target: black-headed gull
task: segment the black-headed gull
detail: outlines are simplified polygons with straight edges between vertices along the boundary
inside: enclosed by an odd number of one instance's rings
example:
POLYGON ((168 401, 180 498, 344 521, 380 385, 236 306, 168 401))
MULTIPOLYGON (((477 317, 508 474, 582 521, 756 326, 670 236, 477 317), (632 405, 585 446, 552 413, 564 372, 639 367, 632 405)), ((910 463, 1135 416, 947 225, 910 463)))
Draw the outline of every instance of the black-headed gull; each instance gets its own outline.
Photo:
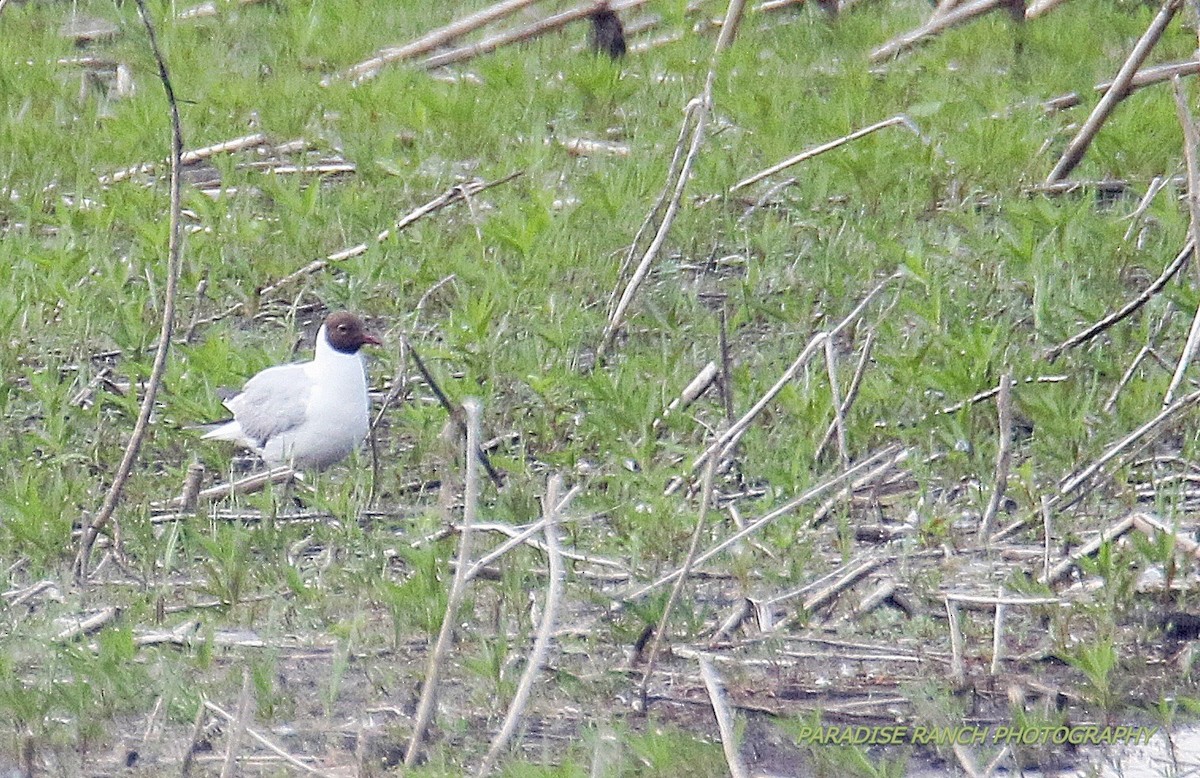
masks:
POLYGON ((289 465, 297 469, 322 470, 346 457, 361 443, 369 429, 369 404, 364 361, 359 349, 366 344, 381 345, 381 341, 366 329, 362 321, 350 312, 340 311, 329 315, 318 332, 313 361, 269 367, 249 380, 240 393, 223 403, 233 414, 233 420, 221 422, 202 437, 209 439, 229 440, 252 450, 272 466, 289 465))

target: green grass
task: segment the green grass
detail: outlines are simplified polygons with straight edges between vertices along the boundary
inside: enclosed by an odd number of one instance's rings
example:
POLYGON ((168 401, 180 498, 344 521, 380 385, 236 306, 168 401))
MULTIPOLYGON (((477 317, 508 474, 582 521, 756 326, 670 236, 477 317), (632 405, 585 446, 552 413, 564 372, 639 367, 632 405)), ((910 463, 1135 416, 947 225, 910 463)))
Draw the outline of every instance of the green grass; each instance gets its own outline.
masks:
MULTIPOLYGON (((703 447, 723 415, 714 392, 655 430, 661 411, 717 352, 717 320, 704 294, 726 294, 735 409, 749 409, 816 331, 840 319, 885 275, 904 272, 840 349, 843 392, 867 326, 877 333, 874 355, 846 424, 852 458, 896 440, 912 447, 913 492, 814 530, 803 513, 780 520, 761 535, 774 559, 750 547, 722 561, 745 590, 760 594, 805 583, 858 552, 854 524, 913 517, 921 532, 902 551, 973 543, 958 521, 987 504, 998 437, 992 404, 933 413, 995 385, 1001 376, 1067 375, 1062 383, 1020 384, 1013 393, 1019 434, 1008 494, 1025 514, 1064 477, 1158 411, 1170 372, 1144 367, 1107 413, 1101 407, 1171 302, 1182 311, 1160 337, 1160 355, 1176 359, 1198 297, 1185 274, 1140 313, 1050 366, 1041 352, 1118 306, 1158 274, 1186 239, 1187 213, 1170 188, 1147 211, 1142 243, 1122 240, 1148 179, 1179 171, 1181 137, 1167 85, 1132 95, 1105 126, 1075 176, 1134 180, 1136 196, 1100 205, 1092 195, 1032 196, 1094 100, 1090 86, 1113 75, 1154 9, 1135 3, 1081 0, 1017 30, 999 15, 948 33, 878 69, 867 65, 869 50, 927 16, 924 2, 881 2, 828 21, 813 8, 748 18, 720 67, 713 122, 675 226, 610 361, 590 373, 572 365, 597 345, 623 254, 662 186, 686 102, 700 90, 713 43, 675 1, 651 4, 684 38, 614 66, 571 50, 583 28, 497 52, 462 66, 482 81, 450 83, 400 65, 357 87, 320 78, 467 12, 460 4, 382 3, 225 5, 214 19, 173 23, 168 4, 153 7, 191 149, 261 129, 277 142, 305 137, 321 155, 340 154, 358 167, 354 176, 326 181, 238 167, 250 152, 213 159, 230 194, 214 200, 187 187, 181 323, 246 304, 251 312, 220 319, 174 347, 153 427, 119 513, 126 566, 85 590, 71 584, 72 529, 99 505, 131 428, 159 325, 167 233, 165 182, 100 185, 99 176, 167 155, 167 111, 134 4, 83 1, 76 8, 119 24, 121 36, 90 51, 130 66, 137 93, 119 101, 53 61, 79 53, 56 32, 69 9, 40 3, 8 4, 0 18, 0 560, 5 590, 52 579, 62 597, 0 611, 0 721, 0 756, 31 735, 48 765, 94 766, 127 722, 142 722, 161 697, 166 724, 186 739, 200 694, 235 705, 243 667, 251 666, 260 718, 334 722, 365 705, 406 706, 423 672, 424 645, 442 620, 452 540, 411 546, 447 520, 437 501, 401 491, 411 481, 459 478, 460 456, 440 437, 445 415, 425 394, 391 409, 379 439, 380 477, 372 493, 369 453, 319 479, 316 506, 339 523, 239 522, 212 513, 176 526, 151 524, 151 503, 176 495, 192 458, 227 474, 231 452, 186 428, 219 413, 216 391, 295 354, 313 305, 364 312, 389 340, 370 365, 377 388, 398 371, 398 336, 408 332, 452 398, 482 397, 488 435, 517 431, 520 442, 497 452, 509 491, 485 494, 486 519, 519 524, 533 519, 548 471, 585 486, 564 533, 574 548, 624 561, 643 580, 678 565, 694 520, 694 504, 661 491, 703 447), (289 654, 207 645, 135 648, 134 635, 174 626, 195 617, 199 636, 239 629, 305 637, 324 664, 310 686, 288 687, 289 654), (516 170, 524 174, 259 302, 256 290, 327 254, 363 241, 465 177, 498 178, 516 170), (766 165, 901 112, 921 131, 891 127, 790 170, 797 182, 747 218, 739 200, 710 198, 766 165), (122 617, 89 642, 55 642, 64 618, 113 603, 122 617), (625 143, 629 156, 571 157, 560 142, 581 137, 625 143), (1039 102, 1070 90, 1085 96, 1082 108, 1044 115, 1039 102), (73 398, 105 369, 122 392, 100 388, 81 406, 73 398), (960 501, 941 501, 959 484, 975 484, 960 501)), ((530 591, 541 602, 543 557, 525 549, 475 594, 478 634, 464 635, 450 707, 472 717, 465 733, 446 722, 432 743, 429 770, 457 771, 480 754, 524 665, 530 591)), ((835 460, 814 461, 830 418, 830 388, 818 361, 774 401, 737 450, 743 483, 763 496, 739 502, 742 515, 754 517, 830 476, 835 460)), ((1118 596, 1095 600, 1082 645, 1067 651, 1097 709, 1119 712, 1133 704, 1109 676, 1134 642, 1120 631, 1134 609, 1118 596)), ((545 696, 622 721, 597 678, 662 607, 654 601, 594 626, 565 669, 586 680, 545 696)), ((675 774, 682 763, 722 773, 720 753, 693 731, 635 723, 613 774, 675 774)), ((583 746, 513 759, 509 774, 585 774, 594 756, 583 746)), ((1113 521, 1134 499, 1115 486, 1060 530, 1079 534, 1113 521)), ((680 641, 698 637, 722 606, 698 594, 678 619, 680 641)), ((920 569, 906 583, 936 610, 938 587, 959 584, 956 570, 920 569)), ((1104 555, 1085 571, 1136 598, 1125 563, 1104 555)), ((1190 57, 1195 38, 1177 22, 1156 49, 1154 62, 1190 57)), ((881 623, 880 639, 908 633, 944 643, 944 623, 881 623)), ((585 579, 573 579, 573 618, 608 604, 585 579)), ((1170 435, 1163 452, 1193 458, 1199 444, 1192 424, 1170 435)), ((236 507, 283 514, 292 507, 284 495, 243 498, 236 507)), ((1137 548, 1136 564, 1162 563, 1170 549, 1137 548)), ((1160 510, 1186 512, 1183 497, 1161 496, 1160 510)), ((739 193, 757 199, 769 182, 739 193)), ((884 773, 906 769, 896 754, 884 773)))

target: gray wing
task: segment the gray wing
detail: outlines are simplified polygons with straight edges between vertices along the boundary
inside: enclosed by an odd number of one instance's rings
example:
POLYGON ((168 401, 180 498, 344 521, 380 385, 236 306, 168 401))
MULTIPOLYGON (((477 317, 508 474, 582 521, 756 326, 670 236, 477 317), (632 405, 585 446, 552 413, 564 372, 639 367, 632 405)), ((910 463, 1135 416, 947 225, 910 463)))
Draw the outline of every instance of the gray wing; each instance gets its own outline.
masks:
POLYGON ((300 363, 269 368, 252 377, 239 394, 224 403, 232 412, 243 433, 261 447, 265 445, 267 440, 298 426, 305 420, 306 408, 311 390, 311 382, 300 363))

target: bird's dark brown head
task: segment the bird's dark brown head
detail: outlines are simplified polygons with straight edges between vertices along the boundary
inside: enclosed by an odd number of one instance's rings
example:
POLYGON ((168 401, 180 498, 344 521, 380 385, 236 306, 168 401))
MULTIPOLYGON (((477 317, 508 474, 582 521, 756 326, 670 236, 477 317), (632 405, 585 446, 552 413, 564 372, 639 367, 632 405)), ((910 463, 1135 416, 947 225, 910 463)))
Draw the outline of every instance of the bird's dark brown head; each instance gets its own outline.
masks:
POLYGON ((340 311, 331 314, 327 317, 324 324, 326 340, 333 349, 339 352, 349 354, 357 353, 361 346, 368 344, 375 345, 382 345, 381 341, 373 334, 366 330, 364 323, 355 315, 345 311, 340 311))

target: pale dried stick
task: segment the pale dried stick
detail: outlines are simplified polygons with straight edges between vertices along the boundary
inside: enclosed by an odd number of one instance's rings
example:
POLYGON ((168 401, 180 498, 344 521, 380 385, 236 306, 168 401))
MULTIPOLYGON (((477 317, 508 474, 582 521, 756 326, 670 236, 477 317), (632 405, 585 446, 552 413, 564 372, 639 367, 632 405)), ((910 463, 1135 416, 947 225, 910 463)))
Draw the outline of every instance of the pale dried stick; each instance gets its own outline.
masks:
POLYGON ((1136 232, 1141 218, 1153 202, 1157 195, 1171 183, 1171 178, 1164 176, 1154 176, 1134 211, 1127 218, 1130 223, 1122 238, 1123 242, 1129 242, 1136 232))
POLYGON ((432 718, 435 699, 440 677, 450 646, 456 618, 466 593, 466 572, 469 566, 471 547, 473 539, 472 526, 477 519, 480 485, 478 457, 482 409, 479 401, 473 397, 462 402, 466 415, 465 473, 463 518, 459 538, 455 570, 444 616, 435 646, 429 658, 412 734, 405 754, 404 765, 409 768, 415 763, 421 744, 432 718))
POLYGON ((679 168, 686 156, 687 140, 693 130, 694 102, 690 102, 685 108, 684 117, 671 160, 668 166, 665 183, 653 205, 640 225, 617 272, 617 281, 609 297, 606 309, 610 321, 621 297, 622 284, 627 282, 626 278, 642 243, 646 235, 660 218, 666 207, 679 175, 679 168))
POLYGON ((1025 12, 1025 17, 1027 21, 1035 19, 1048 13, 1068 1, 1066 0, 1037 0, 1027 6, 1025 12))
POLYGON ((1092 540, 1076 549, 1068 558, 1051 568, 1038 579, 1039 583, 1047 585, 1057 583, 1067 576, 1080 560, 1097 552, 1101 546, 1118 538, 1130 531, 1134 526, 1133 516, 1126 516, 1113 524, 1098 535, 1092 540))
POLYGON ((409 212, 396 221, 392 228, 383 230, 375 236, 374 242, 363 242, 329 255, 325 258, 316 260, 277 281, 265 286, 257 293, 259 297, 263 297, 299 279, 324 269, 327 265, 365 254, 372 245, 382 243, 395 234, 404 230, 420 219, 449 205, 465 200, 483 191, 510 181, 522 175, 524 171, 516 171, 499 179, 488 182, 476 180, 453 186, 431 200, 409 212))
POLYGON ((756 173, 733 185, 729 190, 731 194, 788 168, 853 141, 890 126, 902 125, 919 136, 919 131, 913 122, 906 116, 901 114, 860 129, 842 137, 805 151, 756 173))
POLYGON ((701 654, 698 658, 701 675, 709 697, 717 723, 725 758, 730 771, 731 778, 749 778, 750 774, 739 750, 734 717, 728 703, 723 681, 707 657, 701 654))
POLYGON ((1043 523, 1043 551, 1042 580, 1049 580, 1051 565, 1052 525, 1053 514, 1050 497, 1047 495, 1043 495, 1040 500, 1043 523))
MULTIPOLYGON (((297 758, 251 727, 244 727, 244 733, 280 757, 289 764, 309 774, 321 776, 326 776, 330 774, 316 769, 297 758)), ((217 705, 204 698, 201 710, 207 709, 232 722, 236 721, 235 717, 217 705)))
POLYGON ((826 339, 836 337, 847 328, 858 321, 874 298, 892 281, 901 278, 901 273, 895 273, 875 286, 856 306, 852 311, 830 330, 819 333, 812 338, 799 355, 774 384, 753 406, 700 455, 692 462, 691 469, 694 473, 711 457, 719 457, 731 448, 746 432, 753 421, 763 410, 803 368, 822 345, 826 339))
POLYGON ((1141 347, 1117 383, 1108 399, 1104 401, 1104 413, 1111 413, 1117 404, 1117 397, 1121 397, 1121 392, 1133 379, 1134 374, 1145 359, 1154 353, 1154 344, 1175 315, 1175 306, 1170 306, 1159 320, 1146 341, 1146 345, 1141 347))
POLYGON ((1047 185, 1061 181, 1078 165, 1100 128, 1121 100, 1126 97, 1131 80, 1181 6, 1183 0, 1166 0, 1114 78, 1112 86, 1104 95, 1070 143, 1046 180, 1047 185))
MULTIPOLYGON (((421 62, 421 66, 430 70, 452 64, 456 64, 494 51, 504 46, 527 41, 559 29, 567 24, 590 16, 596 9, 596 0, 587 0, 560 12, 523 27, 502 32, 475 43, 430 56, 421 62)), ((611 9, 617 11, 635 8, 645 4, 650 0, 626 0, 610 4, 611 9)))
MULTIPOLYGON (((1180 62, 1163 64, 1139 69, 1130 82, 1128 89, 1130 93, 1144 87, 1170 80, 1176 76, 1189 76, 1200 72, 1200 60, 1187 60, 1180 62)), ((1082 101, 1079 94, 1072 92, 1042 102, 1043 109, 1049 112, 1063 110, 1079 105, 1082 101)), ((1112 87, 1112 80, 1095 84, 1093 91, 1102 94, 1112 87)))
POLYGON ((67 642, 83 635, 95 633, 116 620, 122 610, 115 606, 108 606, 89 617, 80 620, 55 636, 53 641, 60 642, 67 642))
MULTIPOLYGON (((844 419, 853 403, 857 397, 865 371, 870 359, 875 337, 874 330, 868 330, 847 394, 838 410, 840 417, 844 419)), ((814 459, 820 459, 826 447, 830 444, 837 429, 836 418, 828 427, 817 449, 814 459)))
POLYGON ((803 602, 804 611, 810 613, 828 603, 859 580, 886 564, 889 560, 885 558, 874 558, 855 564, 848 564, 839 569, 839 574, 837 578, 826 586, 810 594, 803 602))
POLYGON ((921 27, 902 34, 873 50, 868 57, 873 64, 891 58, 923 41, 950 28, 964 23, 1007 4, 1009 0, 976 0, 934 17, 921 27))
MULTIPOLYGON (((220 9, 216 0, 207 0, 207 1, 179 11, 176 15, 176 20, 181 21, 186 21, 214 17, 219 14, 220 9)), ((238 5, 251 5, 268 2, 267 0, 237 0, 238 5)))
POLYGON ((559 517, 559 508, 566 500, 560 497, 562 482, 561 476, 556 475, 551 478, 544 501, 546 520, 544 528, 548 555, 549 581, 541 622, 526 667, 518 684, 503 725, 493 740, 482 764, 476 774, 483 777, 492 772, 501 753, 515 733, 535 681, 545 664, 555 626, 555 618, 561 602, 564 573, 564 565, 559 549, 557 521, 559 517))
POLYGON ((849 467, 848 443, 842 404, 842 400, 836 372, 836 358, 834 342, 833 338, 827 338, 824 343, 824 353, 834 415, 833 424, 836 429, 839 458, 843 467, 849 467))
POLYGON ((955 601, 947 597, 945 601, 951 640, 951 666, 950 670, 952 683, 960 687, 965 684, 966 674, 963 654, 964 650, 959 607, 955 601))
POLYGON ((700 152, 708 119, 709 110, 701 97, 690 102, 685 112, 684 125, 691 127, 686 154, 683 158, 678 175, 675 180, 661 220, 653 237, 612 310, 597 349, 597 362, 602 361, 624 323, 628 309, 648 275, 652 265, 667 237, 679 210, 686 187, 691 175, 692 168, 700 152))
POLYGON ((1059 344, 1046 350, 1042 355, 1046 360, 1053 361, 1064 351, 1088 341, 1130 315, 1143 305, 1166 286, 1169 281, 1184 265, 1192 255, 1195 244, 1190 238, 1185 245, 1176 256, 1164 269, 1158 278, 1148 286, 1136 297, 1116 312, 1110 314, 1059 344))
MULTIPOLYGON (((1157 430, 1179 413, 1200 400, 1200 389, 1182 398, 1160 412, 1152 419, 1106 449, 1097 459, 1075 474, 1063 479, 1058 492, 1048 500, 1048 508, 1061 509, 1081 498, 1084 492, 1080 489, 1110 462, 1143 437, 1157 430)), ((1013 522, 992 535, 991 542, 996 543, 1001 541, 1024 528, 1034 517, 1027 516, 1013 522)))
POLYGON ((184 144, 177 103, 165 61, 158 45, 154 27, 144 0, 137 0, 138 11, 146 30, 150 47, 158 67, 158 73, 166 95, 172 131, 171 138, 168 227, 168 253, 166 265, 166 281, 163 294, 161 326, 151 372, 144 388, 144 393, 138 416, 111 485, 97 514, 88 521, 74 565, 75 578, 79 581, 86 580, 91 551, 100 532, 113 517, 148 430, 151 417, 166 370, 174 324, 181 260, 181 157, 184 144))
MULTIPOLYGON (((885 460, 900 461, 908 452, 896 444, 884 448, 828 480, 808 490, 799 496, 753 521, 737 532, 703 553, 694 561, 694 565, 700 565, 749 536, 757 532, 771 522, 820 497, 827 492, 851 480, 885 460)), ((661 586, 676 580, 683 572, 682 567, 621 597, 622 602, 633 601, 661 586)))
POLYGON ((596 361, 601 363, 624 324, 628 308, 648 275, 652 264, 662 247, 678 212, 694 164, 702 147, 708 122, 713 109, 713 93, 720 56, 731 45, 744 8, 745 0, 729 0, 723 25, 712 55, 702 94, 689 102, 684 119, 685 127, 694 120, 687 152, 680 166, 679 174, 654 237, 639 262, 612 312, 606 325, 596 352, 596 361))
POLYGON ((638 691, 639 710, 643 712, 648 711, 648 686, 654 670, 674 606, 678 599, 688 575, 695 563, 709 508, 713 495, 714 480, 717 460, 713 458, 704 471, 700 499, 700 506, 689 548, 654 632, 654 637, 651 649, 646 662, 646 667, 638 691))
MULTIPOLYGON (((471 565, 465 577, 467 581, 473 580, 489 565, 517 546, 523 544, 536 533, 544 531, 551 522, 558 523, 572 501, 581 491, 581 487, 577 484, 569 490, 566 495, 552 501, 548 492, 544 504, 548 510, 542 518, 515 534, 471 565)), ((562 556, 562 550, 556 547, 556 553, 562 556)))
MULTIPOLYGON (((399 46, 383 48, 367 59, 343 71, 337 77, 352 79, 357 83, 376 76, 385 65, 422 55, 478 28, 516 12, 542 0, 504 0, 428 33, 413 41, 399 46)), ((320 82, 322 86, 331 86, 336 76, 328 76, 320 82)))
POLYGON ((1144 512, 1139 512, 1132 515, 1134 527, 1152 539, 1159 535, 1167 535, 1171 537, 1175 546, 1179 548, 1185 553, 1200 561, 1200 543, 1187 536, 1176 533, 1173 529, 1151 514, 1144 512))
MULTIPOLYGON (((260 491, 269 485, 292 482, 299 474, 289 466, 279 466, 263 472, 255 473, 232 482, 217 485, 197 492, 194 496, 194 506, 234 496, 254 493, 260 491)), ((177 509, 192 510, 188 503, 189 496, 185 490, 184 494, 163 503, 157 503, 152 506, 157 509, 177 509)))
POLYGON ((248 720, 251 714, 251 707, 253 700, 251 692, 251 675, 248 667, 244 667, 242 683, 237 712, 236 716, 231 720, 232 728, 228 735, 225 755, 220 774, 220 778, 232 778, 235 772, 238 754, 242 737, 248 727, 248 720))
POLYGON ((1006 490, 1011 459, 1012 425, 1011 393, 1012 381, 1011 371, 1005 371, 1001 378, 997 397, 999 442, 992 495, 982 517, 978 534, 979 538, 986 544, 991 534, 992 526, 1000 508, 1006 490))
MULTIPOLYGON (((1188 183, 1187 192, 1187 202, 1190 214, 1189 234, 1192 245, 1200 245, 1200 166, 1197 161, 1197 149, 1200 144, 1200 135, 1187 104, 1180 79, 1176 76, 1173 80, 1173 89, 1179 122, 1183 132, 1183 141, 1188 183)), ((1169 405, 1183 381, 1187 367, 1192 363, 1200 346, 1200 306, 1198 306, 1183 350, 1164 396, 1163 405, 1169 405)), ((1200 261, 1192 266, 1200 272, 1200 261)))
POLYGON ((685 410, 709 388, 718 377, 718 368, 715 362, 709 361, 684 389, 679 396, 670 403, 660 416, 652 422, 652 429, 658 429, 674 412, 685 410))
POLYGON ((1181 398, 1162 410, 1153 418, 1105 450, 1097 459, 1082 470, 1064 481, 1060 488, 1059 494, 1055 499, 1055 507, 1059 507, 1061 501, 1076 491, 1100 471, 1107 464, 1143 437, 1163 426, 1179 413, 1200 400, 1200 389, 1181 398))
POLYGON ((1006 610, 1006 603, 999 601, 995 605, 995 610, 993 628, 992 660, 990 668, 991 675, 995 676, 999 674, 1001 655, 1003 644, 1003 632, 1004 618, 1006 610))
MULTIPOLYGON (((264 133, 254 133, 189 151, 181 152, 180 165, 190 165, 221 154, 235 152, 264 145, 269 141, 264 133)), ((137 175, 152 172, 156 169, 159 163, 148 162, 132 166, 107 175, 100 176, 98 180, 101 185, 107 185, 119 182, 137 175)))

